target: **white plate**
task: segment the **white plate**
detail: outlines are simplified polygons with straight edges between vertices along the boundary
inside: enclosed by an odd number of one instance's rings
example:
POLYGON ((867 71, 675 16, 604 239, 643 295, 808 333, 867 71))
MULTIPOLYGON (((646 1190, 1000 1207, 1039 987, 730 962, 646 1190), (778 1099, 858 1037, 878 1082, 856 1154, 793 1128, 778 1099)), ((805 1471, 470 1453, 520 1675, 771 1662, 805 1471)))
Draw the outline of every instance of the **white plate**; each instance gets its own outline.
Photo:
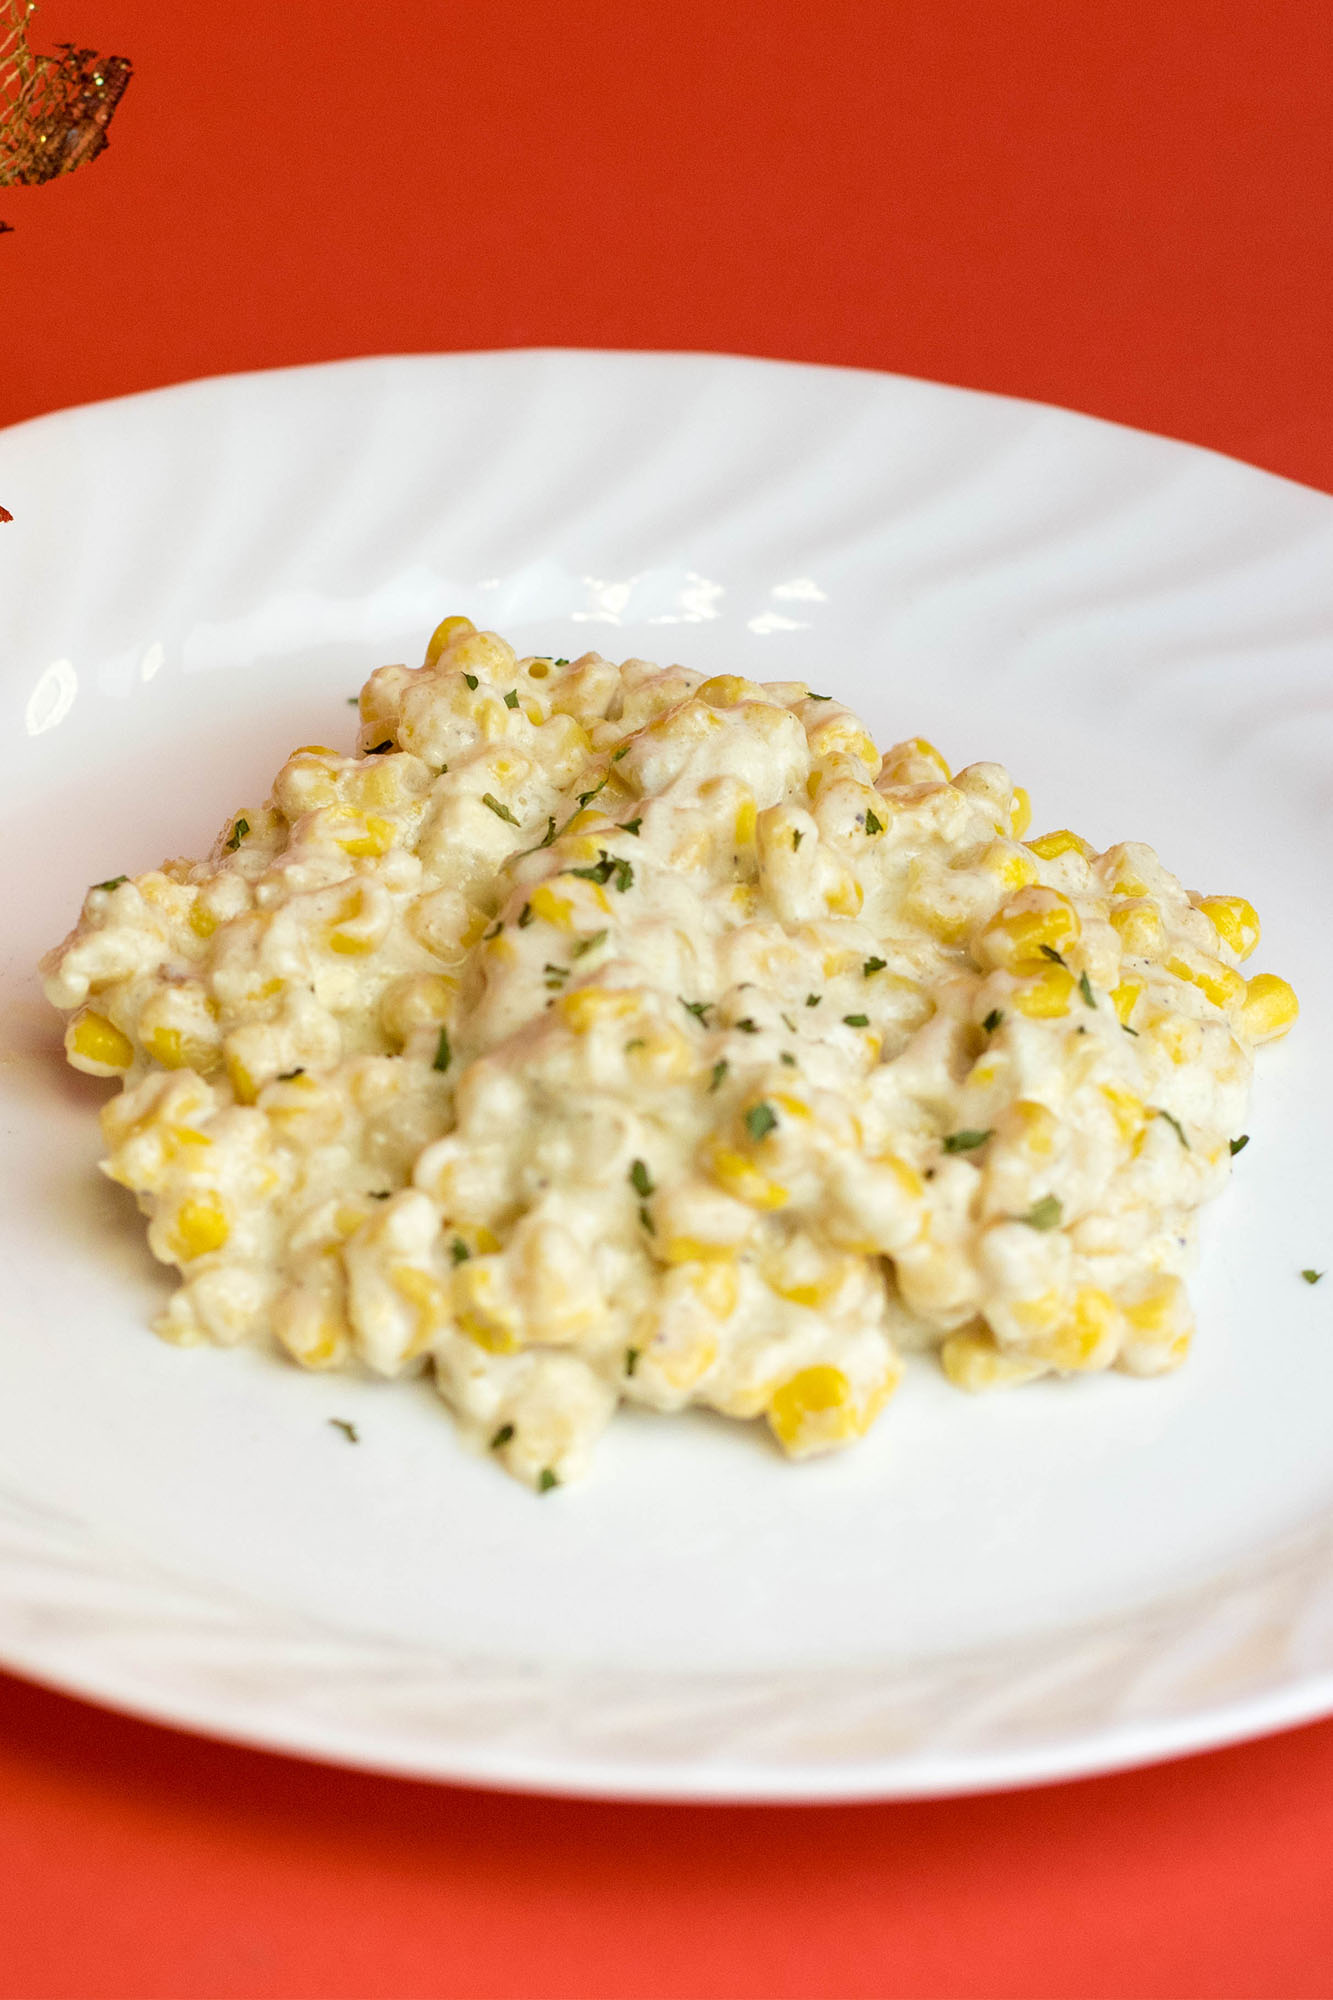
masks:
POLYGON ((1215 456, 1050 409, 889 377, 700 356, 516 353, 370 361, 208 382, 39 420, 0 436, 0 618, 5 896, 0 1382, 0 1657, 19 1671, 144 1714, 287 1750, 409 1773, 605 1795, 808 1799, 973 1790, 1104 1769, 1268 1730, 1333 1708, 1333 1282, 1308 1288, 1300 1267, 1331 1265, 1328 818, 1333 775, 1333 501, 1215 456), (351 739, 347 694, 384 658, 414 660, 435 621, 460 610, 539 651, 604 650, 827 685, 862 708, 883 742, 922 730, 956 763, 996 756, 1033 790, 1038 826, 1073 824, 1096 843, 1146 837, 1191 886, 1249 893, 1266 921, 1261 963, 1292 977, 1307 1004, 1298 1033, 1262 1057, 1250 1146, 1207 1231, 1195 1356, 1176 1378, 1037 1385, 996 1401, 964 1398, 921 1362, 869 1440, 845 1456, 793 1469, 751 1428, 700 1418, 618 1420, 588 1484, 539 1500, 462 1450, 430 1389, 307 1376, 264 1355, 170 1350, 145 1329, 165 1289, 128 1198, 96 1175, 98 1086, 66 1072, 30 967, 73 917, 86 882, 204 848, 226 812, 264 786, 294 741, 351 739))

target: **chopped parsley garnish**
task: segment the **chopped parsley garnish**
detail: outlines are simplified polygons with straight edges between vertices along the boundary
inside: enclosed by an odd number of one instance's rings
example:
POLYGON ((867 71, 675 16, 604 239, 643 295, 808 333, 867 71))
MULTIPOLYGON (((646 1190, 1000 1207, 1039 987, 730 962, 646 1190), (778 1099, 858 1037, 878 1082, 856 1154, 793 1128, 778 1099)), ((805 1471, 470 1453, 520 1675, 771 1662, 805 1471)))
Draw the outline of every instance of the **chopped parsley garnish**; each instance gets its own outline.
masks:
POLYGON ((579 959, 596 948, 605 941, 609 931, 605 928, 593 934, 576 942, 572 948, 571 956, 575 959, 579 959))
POLYGON ((374 1190, 370 1192, 370 1198, 381 1201, 387 1200, 391 1198, 391 1190, 374 1190))
POLYGON ((655 1185, 652 1180, 650 1172, 645 1162, 641 1159, 636 1158, 629 1169, 628 1178, 635 1191, 641 1198, 646 1199, 655 1192, 655 1185))
POLYGON ((633 866, 628 860, 612 856, 602 848, 598 862, 586 868, 576 868, 569 871, 570 875, 604 885, 613 878, 616 889, 622 893, 629 889, 633 882, 633 866))
POLYGON ((772 1107, 766 1102, 762 1101, 749 1109, 745 1115, 745 1125, 752 1140, 759 1142, 778 1126, 778 1118, 772 1107))
POLYGON ((1160 1107, 1154 1107, 1155 1115, 1166 1121, 1174 1130, 1182 1146, 1186 1149, 1190 1149, 1189 1142, 1182 1125, 1170 1112, 1160 1107))
POLYGON ((728 1062, 724 1059, 720 1059, 713 1065, 709 1090, 709 1094, 715 1093, 719 1087, 729 1068, 728 1062))
POLYGON ((869 1017, 863 1013, 848 1014, 842 1017, 843 1023, 854 1028, 865 1028, 869 1026, 869 1017))
POLYGON ((551 1468, 545 1466, 538 1475, 537 1488, 538 1493, 544 1494, 556 1488, 559 1484, 557 1476, 551 1468))
POLYGON ((714 1003, 706 1003, 698 1001, 691 1002, 681 998, 681 1003, 685 1010, 698 1019, 701 1025, 707 1026, 707 1017, 714 1003))
POLYGON ((867 809, 864 824, 867 835, 877 835, 883 831, 883 823, 872 809, 867 809))
POLYGON ((129 880, 128 875, 122 874, 91 886, 97 889, 107 891, 113 890, 129 880))
POLYGON ((442 1073, 448 1071, 452 1058, 451 1045, 447 1029, 442 1027, 440 1032, 436 1050, 432 1063, 432 1068, 442 1073))
POLYGON ((353 1444, 359 1443, 359 1433, 355 1424, 347 1420, 339 1418, 332 1418, 328 1420, 330 1426, 341 1431, 349 1442, 353 1444))
POLYGON ((620 761, 628 752, 630 744, 623 744, 612 753, 611 762, 620 761))
POLYGON ((886 969, 887 961, 881 957, 873 956, 866 959, 863 964, 863 976, 869 977, 878 972, 886 969))
POLYGON ((478 686, 478 677, 470 674, 464 673, 464 679, 470 690, 475 691, 478 686))
POLYGON ((569 975, 569 968, 556 965, 548 962, 544 965, 545 983, 548 989, 554 990, 562 985, 569 975))
POLYGON ((647 1045, 644 1037, 633 1037, 624 1044, 626 1054, 627 1053, 647 1045))
POLYGON ((788 1014, 784 1012, 779 1016, 789 1032, 794 1034, 798 1032, 796 1025, 788 1014))
POLYGON ((1048 1194, 1036 1202, 1025 1215, 1015 1219, 1036 1230, 1045 1231, 1058 1227, 1063 1219, 1062 1203, 1058 1197, 1048 1194))
POLYGON ((498 817, 509 824, 516 826, 520 824, 508 807, 496 798, 493 794, 487 792, 482 795, 482 803, 498 817))
POLYGON ((832 700, 831 696, 822 694, 818 694, 807 691, 807 699, 819 702, 826 702, 832 700))
POLYGON ((346 698, 347 705, 359 706, 359 695, 355 695, 346 698))
POLYGON ((640 1205, 638 1212, 638 1220, 648 1234, 655 1235, 655 1226, 650 1213, 645 1205, 640 1205))
POLYGON ((501 1449, 512 1441, 515 1434, 515 1426, 511 1423, 505 1423, 496 1430, 490 1440, 489 1448, 493 1451, 501 1449))
POLYGON ((631 1377, 635 1374, 640 1357, 641 1349, 631 1346, 625 1350, 624 1367, 626 1375, 631 1377))
POLYGON ((1124 1032, 1137 1039, 1140 1032, 1128 1025, 1128 1024, 1122 1023, 1122 1028, 1124 1032))
POLYGON ((533 913, 529 903, 525 903, 522 907, 517 921, 519 929, 528 927, 533 919, 533 913))
POLYGON ((621 825, 620 830, 633 836, 640 837, 641 823, 641 815, 621 825))
POLYGON ((554 841, 556 837, 556 821, 554 816, 549 816, 547 833, 537 847, 529 851, 539 851, 543 848, 549 847, 554 841))
POLYGON ((1067 964, 1061 953, 1053 947, 1043 943, 1040 947, 1041 954, 1050 961, 1062 966, 1067 964))
POLYGON ((982 1026, 986 1033, 993 1033, 1001 1024, 1004 1018, 1002 1010, 992 1009, 983 1021, 982 1026))
POLYGON ((993 1128, 985 1130, 961 1130, 947 1135, 942 1142, 943 1151, 947 1154, 955 1154, 975 1150, 984 1144, 993 1134, 993 1128))
POLYGON ((503 921, 497 921, 490 929, 483 934, 482 942, 488 942, 499 936, 503 929, 503 921))
POLYGON ((758 1024, 751 1017, 746 1017, 732 1024, 737 1030, 749 1034, 755 1034, 759 1032, 758 1024))
POLYGON ((1242 1151, 1249 1144, 1249 1134, 1243 1134, 1229 1141, 1230 1152, 1233 1157, 1242 1151))
POLYGON ((555 659, 553 663, 558 667, 571 664, 568 658, 561 657, 555 659))
POLYGON ((781 1051, 779 1059, 782 1064, 789 1067, 796 1067, 796 1059, 794 1055, 787 1051, 781 1051))
POLYGON ((304 1066, 297 1066, 285 1072, 278 1073, 276 1080, 283 1081, 292 1080, 305 1074, 304 1066))
POLYGON ((1302 1270, 1300 1275, 1307 1284, 1313 1286, 1319 1282, 1326 1273, 1311 1268, 1307 1268, 1302 1270))
POLYGON ((578 795, 578 803, 580 808, 586 807, 591 801, 597 797, 607 784, 609 779, 609 773, 603 775, 598 784, 588 791, 578 795))
POLYGON ((385 739, 384 741, 371 747, 365 754, 369 755, 377 755, 392 751, 394 747, 392 739, 385 739))
POLYGON ((804 1005, 808 1008, 813 1008, 821 1004, 822 995, 811 993, 806 996, 804 1005))
POLYGON ((517 710, 519 702, 517 690, 509 690, 503 697, 505 705, 512 710, 517 710))
POLYGON ((227 851, 237 851, 242 841, 250 833, 250 826, 248 820, 243 817, 238 817, 234 823, 231 834, 225 844, 227 851))
POLYGON ((1091 1008, 1095 1008, 1096 1002, 1087 971, 1085 969, 1080 975, 1078 983, 1080 993, 1086 1005, 1091 1008))
POLYGON ((804 837, 804 831, 799 829, 794 829, 792 833, 792 838, 791 843, 793 851, 797 851, 804 837))

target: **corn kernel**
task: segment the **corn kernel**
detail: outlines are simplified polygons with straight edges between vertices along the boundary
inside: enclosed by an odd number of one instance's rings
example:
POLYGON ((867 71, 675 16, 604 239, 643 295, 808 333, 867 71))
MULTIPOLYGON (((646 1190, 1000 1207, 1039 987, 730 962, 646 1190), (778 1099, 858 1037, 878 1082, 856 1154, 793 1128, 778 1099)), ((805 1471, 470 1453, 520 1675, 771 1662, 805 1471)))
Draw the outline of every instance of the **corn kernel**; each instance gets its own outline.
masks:
POLYGON ((1120 1312, 1110 1295, 1098 1287, 1085 1285, 1077 1288, 1067 1312, 1054 1330, 1034 1343, 1035 1352, 1062 1371, 1074 1372, 1106 1366, 1114 1356, 1121 1334, 1120 1312))
POLYGON ((1130 976, 1122 979, 1112 991, 1110 996, 1118 1018, 1122 1026, 1130 1023, 1136 1005, 1144 990, 1144 982, 1140 979, 1130 976))
POLYGON ((740 1286, 739 1274, 733 1260, 723 1260, 715 1256, 686 1267, 691 1287, 708 1312, 721 1321, 729 1318, 739 1302, 740 1286))
POLYGON ((849 870, 843 870, 839 881, 824 893, 826 906, 832 915, 855 916, 859 914, 864 900, 862 887, 849 870))
POLYGON ((1010 1106, 1007 1122, 1017 1143, 1034 1158, 1045 1159, 1053 1155, 1059 1128, 1058 1121, 1047 1105, 1035 1100, 1018 1099, 1010 1106))
POLYGON ((1059 829, 1025 843, 1029 850, 1041 859, 1053 860, 1066 853, 1076 853, 1089 863, 1096 859, 1096 851, 1089 842, 1068 829, 1059 829))
POLYGON ((751 700, 767 702, 767 695, 762 687, 740 676, 732 675, 719 675, 704 681, 696 691, 697 699, 715 708, 729 709, 751 700))
POLYGON ((574 904, 571 897, 558 893, 550 884, 545 882, 538 885, 531 893, 528 900, 533 916, 564 930, 572 930, 574 922, 574 904))
POLYGON ((1125 900, 1114 903, 1109 913, 1109 921, 1119 936, 1122 950, 1134 956, 1156 958, 1166 947, 1166 935, 1159 908, 1153 900, 1145 897, 1125 900))
POLYGON ((1005 890, 1014 891, 1035 883, 1038 878, 1038 870, 1028 853, 1013 841, 997 838, 981 855, 980 866, 997 879, 1005 890))
POLYGON ((1012 833, 1014 840, 1020 840, 1031 823, 1031 801, 1027 790, 1021 786, 1014 786, 1010 811, 1012 833))
POLYGON ((130 1067, 134 1055, 133 1044, 111 1021, 94 1012, 84 1012, 77 1016, 66 1031, 65 1044, 67 1058, 73 1066, 96 1076, 122 1072, 130 1067))
POLYGON ((1248 982, 1246 997, 1240 1013, 1240 1030, 1250 1041, 1257 1044, 1280 1038, 1287 1032, 1299 1014, 1299 1002, 1293 989, 1286 981, 1273 974, 1258 974, 1248 982))
POLYGON ((1251 955, 1260 941, 1260 922, 1253 906, 1247 899, 1237 896, 1211 896, 1200 899, 1197 906, 1208 919, 1223 942, 1243 961, 1251 955))
POLYGON ((425 664, 432 667, 457 639, 476 630, 472 621, 465 617, 456 615, 445 618, 435 629, 428 642, 425 654, 425 664))
POLYGON ((1050 952, 1066 952, 1079 938, 1082 928, 1076 911, 1068 899, 1055 890, 1034 887, 1023 890, 1007 901, 980 933, 976 944, 986 960, 1019 973, 1042 970, 1050 961, 1050 952))
POLYGON ((1046 1372, 1048 1365, 1045 1361, 1009 1352, 999 1347, 988 1328, 978 1326, 961 1329, 947 1336, 940 1349, 940 1361, 947 1378, 957 1387, 972 1393, 1019 1385, 1037 1378, 1046 1372))
POLYGON ((733 1149, 719 1145, 713 1148, 708 1164, 716 1181, 738 1199, 759 1210, 773 1210, 783 1207, 790 1199, 789 1191, 782 1185, 762 1172, 746 1155, 733 1149))
POLYGON ((735 818, 734 837, 737 846, 745 846, 753 843, 756 837, 757 815, 756 801, 752 797, 743 800, 737 809, 735 818))
POLYGON ((1151 1279, 1119 1301, 1126 1325, 1120 1364, 1136 1374, 1157 1374, 1181 1365, 1187 1354, 1192 1340, 1193 1321, 1185 1286, 1177 1276, 1164 1275, 1151 1279))
POLYGON ((1248 988, 1243 976, 1218 960, 1202 955, 1187 959, 1182 954, 1173 954, 1164 961, 1165 970, 1180 979, 1195 986, 1217 1007, 1228 1010, 1242 1004, 1248 988))
POLYGON ((583 1035, 599 1024, 626 1018, 637 1011, 641 1003, 641 995, 636 989, 587 987, 563 995, 556 1001, 556 1011, 574 1034, 583 1035))
POLYGON ((1068 1013, 1075 987, 1074 976, 1066 966, 1048 962, 1041 971, 1025 979, 1012 995, 1012 1005, 1020 1013, 1032 1019, 1050 1019, 1062 1017, 1068 1013))
POLYGON ((830 1449, 859 1435, 860 1427, 849 1381, 842 1370, 826 1363, 804 1368, 777 1389, 769 1401, 767 1414, 771 1429, 789 1456, 799 1457, 830 1449))
POLYGON ((207 939, 215 933, 220 921, 207 906, 197 899, 192 905, 189 917, 190 926, 193 932, 202 939, 207 939))
POLYGON ((1121 1141, 1130 1142, 1139 1136, 1146 1120, 1146 1107, 1138 1097, 1118 1086, 1109 1084, 1101 1086, 1101 1093, 1110 1108, 1121 1141))
POLYGON ((210 1192, 184 1201, 177 1212, 170 1240, 173 1249, 180 1260, 187 1261, 220 1250, 228 1240, 230 1233, 229 1223, 219 1197, 210 1192))

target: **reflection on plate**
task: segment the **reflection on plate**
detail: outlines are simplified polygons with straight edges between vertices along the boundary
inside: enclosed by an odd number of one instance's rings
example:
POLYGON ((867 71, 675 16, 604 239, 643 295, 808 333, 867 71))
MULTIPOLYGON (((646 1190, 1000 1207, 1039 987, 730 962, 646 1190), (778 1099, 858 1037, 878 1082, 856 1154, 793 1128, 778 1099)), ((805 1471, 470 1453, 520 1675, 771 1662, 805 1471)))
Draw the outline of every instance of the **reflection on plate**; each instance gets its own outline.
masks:
POLYGON ((3 1046, 5 1303, 0 1328, 0 1656, 16 1669, 138 1712, 279 1748, 422 1775, 623 1796, 834 1798, 974 1789, 1096 1770, 1250 1734, 1333 1709, 1333 1291, 1301 1283, 1301 1267, 1330 1264, 1329 1061, 1318 997, 1333 986, 1322 881, 1333 729, 1333 502, 1222 459, 1064 413, 893 378, 706 357, 521 353, 365 362, 210 382, 50 418, 0 435, 0 656, 9 916, 3 1046), (97 1086, 65 1073, 31 967, 92 881, 200 849, 223 802, 245 798, 297 740, 352 741, 347 696, 379 660, 413 657, 441 611, 458 609, 541 652, 601 649, 837 688, 887 742, 921 730, 956 764, 996 756, 1032 791, 1039 824, 1074 824, 1098 845, 1142 836, 1186 882, 1249 894, 1265 921, 1265 952, 1308 1002, 1299 1033, 1261 1056, 1250 1147, 1206 1226, 1195 1354, 1172 1379, 1038 1384, 1014 1399, 962 1399, 921 1362, 864 1446, 792 1469, 749 1428, 638 1416, 616 1427, 589 1482, 539 1502, 466 1452, 431 1393, 301 1374, 264 1355, 169 1350, 145 1330, 165 1290, 122 1195, 95 1174, 97 1086))

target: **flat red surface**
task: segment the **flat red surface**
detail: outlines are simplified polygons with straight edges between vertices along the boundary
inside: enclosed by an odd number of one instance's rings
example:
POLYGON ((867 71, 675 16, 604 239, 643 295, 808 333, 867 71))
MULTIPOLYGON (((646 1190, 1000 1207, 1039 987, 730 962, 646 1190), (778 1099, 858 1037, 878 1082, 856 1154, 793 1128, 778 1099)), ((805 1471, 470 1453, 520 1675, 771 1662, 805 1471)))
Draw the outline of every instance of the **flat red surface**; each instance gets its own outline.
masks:
MULTIPOLYGON (((711 348, 893 369, 1055 401, 1206 444, 1333 490, 1333 14, 1324 0, 765 0, 765 4, 587 0, 44 0, 36 35, 130 55, 137 69, 103 160, 45 189, 1 191, 0 421, 210 372, 391 350, 530 344, 711 348)), ((562 2000, 855 1996, 1333 1996, 1333 1724, 1140 1774, 1004 1797, 923 1805, 789 1810, 693 1810, 530 1801, 367 1778, 197 1742, 0 1679, 0 1989, 7 2000, 492 1996, 562 2000)))

